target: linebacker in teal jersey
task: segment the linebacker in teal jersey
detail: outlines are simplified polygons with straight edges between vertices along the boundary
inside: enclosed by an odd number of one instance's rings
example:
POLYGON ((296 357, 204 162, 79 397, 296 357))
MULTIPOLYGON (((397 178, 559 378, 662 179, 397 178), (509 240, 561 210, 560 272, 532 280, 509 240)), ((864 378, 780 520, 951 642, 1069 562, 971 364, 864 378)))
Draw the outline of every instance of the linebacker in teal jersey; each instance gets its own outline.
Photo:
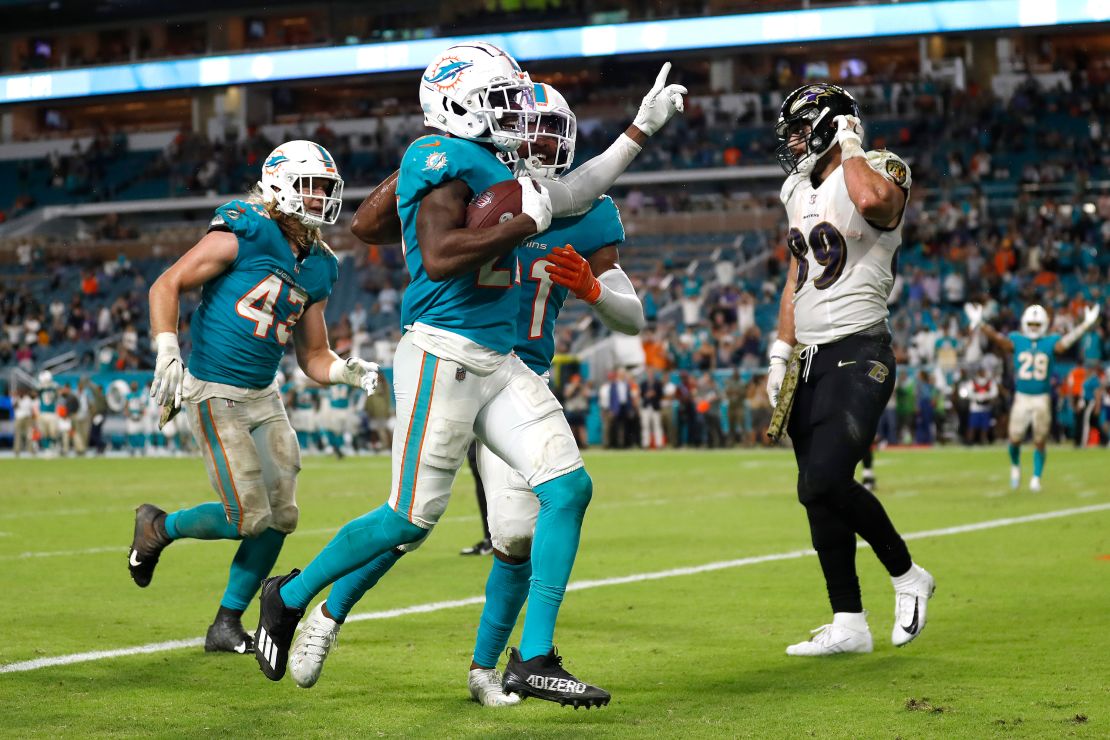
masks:
MULTIPOLYGON (((610 198, 602 196, 586 214, 554 219, 549 230, 526 241, 517 251, 523 267, 524 283, 518 303, 514 352, 536 375, 546 377, 555 350, 554 331, 558 315, 573 286, 578 297, 591 302, 604 324, 625 334, 637 334, 644 324, 643 309, 629 280, 619 267, 617 246, 625 237, 618 210, 610 198)), ((468 676, 468 688, 473 699, 485 706, 509 706, 520 702, 520 693, 506 693, 496 667, 528 594, 532 572, 531 549, 541 502, 526 479, 484 445, 479 442, 478 461, 482 480, 490 482, 485 491, 494 556, 486 587, 486 599, 468 676)), ((294 643, 289 669, 298 685, 308 688, 316 683, 342 623, 356 602, 401 558, 404 548, 391 550, 334 583, 327 600, 312 611, 294 643)), ((530 144, 517 164, 517 171, 541 177, 559 177, 573 162, 576 119, 563 97, 548 85, 536 84, 535 93, 540 119, 537 141, 530 144)), ((389 231, 362 236, 389 241, 389 231)), ((370 201, 389 202, 388 193, 372 195, 370 201)), ((490 419, 491 424, 512 423, 512 419, 490 419)))
POLYGON ((1048 312, 1040 305, 1032 305, 1026 308, 1021 317, 1021 331, 1004 336, 983 321, 983 307, 977 304, 965 304, 965 310, 972 330, 980 328, 989 341, 1000 350, 1012 354, 1014 365, 1014 395, 1008 430, 1011 466, 1010 487, 1015 490, 1021 485, 1020 446, 1030 425, 1035 446, 1033 472, 1029 485, 1034 493, 1042 489, 1042 476, 1046 458, 1046 446, 1051 427, 1052 416, 1050 384, 1056 357, 1071 348, 1098 319, 1099 308, 1096 304, 1086 308, 1084 320, 1066 335, 1046 334, 1049 324, 1048 312))
POLYGON ((342 182, 330 153, 311 141, 291 141, 280 146, 265 160, 258 191, 247 200, 235 200, 217 209, 206 236, 152 284, 150 292, 151 326, 158 352, 151 394, 162 408, 164 421, 184 402, 211 481, 221 500, 168 514, 150 503, 138 507, 129 561, 131 576, 140 587, 148 586, 163 549, 178 538, 241 540, 215 621, 208 629, 205 650, 248 653, 252 641, 241 625, 241 615, 275 562, 285 537, 295 529, 298 518, 295 490, 300 458, 296 438, 281 400, 276 376, 289 339, 293 339, 300 368, 317 383, 356 386, 373 393, 378 366, 355 358, 341 360, 330 348, 323 314, 337 276, 337 259, 321 238, 320 225, 336 223, 341 205, 342 182), (181 293, 201 288, 201 301, 191 320, 192 351, 185 371, 176 336, 181 293))
MULTIPOLYGON (((485 175, 488 158, 479 155, 476 143, 490 144, 510 160, 523 143, 535 141, 531 83, 507 54, 485 43, 473 43, 450 48, 426 69, 420 93, 426 124, 452 135, 419 139, 406 153, 394 184, 405 253, 412 279, 401 306, 405 332, 393 362, 398 418, 394 447, 393 486, 388 504, 348 524, 303 571, 264 583, 255 654, 266 677, 278 681, 284 674, 295 625, 319 590, 392 550, 414 548, 438 520, 447 503, 451 484, 474 436, 522 474, 541 501, 532 550, 533 569, 521 648, 513 651, 505 679, 511 690, 566 704, 593 706, 608 703, 608 692, 575 679, 563 666, 552 645, 555 623, 577 550, 582 520, 593 490, 561 408, 546 384, 517 357, 508 353, 515 344, 520 282, 515 246, 550 226, 552 199, 528 177, 521 182, 522 213, 485 229, 465 229, 466 205, 485 175)), ((636 117, 648 130, 635 129, 643 137, 655 132, 681 105, 681 91, 664 87, 666 68, 636 117)), ((589 167, 580 185, 585 193, 601 179, 589 167)))

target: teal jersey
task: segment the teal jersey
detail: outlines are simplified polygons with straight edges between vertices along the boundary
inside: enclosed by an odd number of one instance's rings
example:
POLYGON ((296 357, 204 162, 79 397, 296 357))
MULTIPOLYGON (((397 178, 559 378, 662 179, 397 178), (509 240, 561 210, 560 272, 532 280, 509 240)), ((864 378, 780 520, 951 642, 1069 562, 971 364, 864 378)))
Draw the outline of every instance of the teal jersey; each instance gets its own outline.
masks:
POLYGON ((128 419, 135 421, 141 421, 147 405, 147 397, 142 391, 128 392, 125 401, 125 411, 128 419))
POLYGON ((52 414, 57 413, 57 405, 58 397, 57 388, 49 386, 39 390, 39 409, 40 413, 47 413, 52 414))
POLYGON ((295 409, 302 410, 311 410, 315 408, 314 389, 308 388, 294 389, 294 401, 293 405, 295 409))
POLYGON ((506 354, 513 348, 516 332, 516 311, 520 281, 520 269, 515 252, 483 265, 479 272, 435 282, 430 280, 424 268, 416 231, 417 216, 421 200, 436 187, 453 180, 463 180, 475 197, 495 183, 514 178, 511 172, 491 151, 476 143, 464 139, 441 136, 426 136, 413 141, 403 157, 397 182, 397 210, 402 224, 403 250, 411 280, 402 297, 401 320, 403 329, 419 322, 461 335, 482 346, 506 354))
POLYGON ((315 246, 307 257, 298 261, 278 225, 270 219, 261 205, 237 200, 218 208, 209 228, 231 231, 238 239, 238 254, 226 271, 203 286, 200 303, 191 319, 192 348, 188 363, 189 372, 198 379, 245 388, 265 388, 273 382, 293 327, 307 307, 328 297, 338 276, 338 263, 334 255, 322 245, 315 246))
POLYGON ((327 398, 331 408, 336 409, 348 409, 350 405, 351 387, 343 384, 336 384, 328 387, 327 392, 327 398))
POLYGON ((1050 379, 1054 369, 1055 357, 1055 347, 1061 336, 1054 334, 1047 335, 1038 339, 1032 339, 1018 332, 1012 332, 1009 336, 1013 344, 1014 375, 1016 392, 1033 395, 1042 395, 1050 393, 1050 379))
POLYGON ((587 259, 601 248, 622 243, 625 235, 618 209, 610 197, 604 195, 584 215, 555 219, 547 231, 532 238, 518 249, 523 270, 523 288, 520 294, 517 341, 514 352, 537 374, 542 374, 550 368, 555 349, 554 333, 556 321, 569 293, 569 289, 552 283, 545 269, 550 262, 545 259, 553 248, 572 245, 577 252, 587 259))

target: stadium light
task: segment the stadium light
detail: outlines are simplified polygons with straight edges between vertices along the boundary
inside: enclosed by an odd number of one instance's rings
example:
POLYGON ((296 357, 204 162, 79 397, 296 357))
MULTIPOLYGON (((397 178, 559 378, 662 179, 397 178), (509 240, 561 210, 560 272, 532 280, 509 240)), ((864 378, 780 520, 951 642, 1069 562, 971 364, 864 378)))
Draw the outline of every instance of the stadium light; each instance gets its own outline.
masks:
POLYGON ((941 0, 902 4, 789 11, 616 24, 433 39, 242 54, 0 76, 0 104, 91 96, 423 69, 447 45, 480 38, 503 47, 520 60, 528 61, 838 40, 843 39, 1096 23, 1110 21, 1110 0, 941 0))

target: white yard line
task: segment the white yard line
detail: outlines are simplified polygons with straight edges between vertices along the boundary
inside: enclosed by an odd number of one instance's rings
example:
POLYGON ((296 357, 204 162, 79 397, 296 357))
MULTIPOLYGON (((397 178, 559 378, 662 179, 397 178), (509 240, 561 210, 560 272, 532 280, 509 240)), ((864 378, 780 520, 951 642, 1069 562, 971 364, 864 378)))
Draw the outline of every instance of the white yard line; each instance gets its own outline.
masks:
MULTIPOLYGON (((581 590, 692 575, 770 562, 798 559, 816 554, 812 549, 793 551, 707 563, 699 565, 617 577, 573 582, 568 586, 568 590, 581 590)), ((0 665, 0 674, 30 671, 56 666, 202 646, 204 638, 192 638, 117 649, 70 654, 0 665)), ((902 536, 907 540, 925 539, 979 531, 1099 512, 1110 511, 1110 503, 1100 504, 1013 517, 910 533, 902 536)), ((415 614, 428 613, 484 603, 484 595, 456 600, 435 602, 388 610, 351 615, 346 622, 387 619, 415 614)))

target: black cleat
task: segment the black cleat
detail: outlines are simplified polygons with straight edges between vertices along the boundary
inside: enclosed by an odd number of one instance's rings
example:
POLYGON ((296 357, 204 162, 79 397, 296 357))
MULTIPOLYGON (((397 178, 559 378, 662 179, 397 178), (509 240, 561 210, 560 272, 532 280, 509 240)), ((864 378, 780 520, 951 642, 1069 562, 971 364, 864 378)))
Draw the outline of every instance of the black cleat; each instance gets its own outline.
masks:
POLYGON ((305 614, 305 609, 292 609, 286 606, 281 597, 280 590, 284 584, 301 572, 297 568, 288 574, 264 580, 261 587, 259 624, 254 637, 254 655, 263 673, 272 681, 280 681, 286 673, 289 652, 297 625, 305 614))
POLYGON ((460 551, 460 555, 468 556, 479 555, 490 555, 493 551, 493 547, 490 539, 483 539, 471 547, 465 548, 460 551))
POLYGON ((204 648, 206 652, 226 652, 244 654, 253 651, 253 639, 244 629, 239 617, 228 614, 219 614, 207 630, 204 648))
POLYGON ((166 512, 151 504, 144 504, 136 509, 134 536, 128 558, 128 564, 131 576, 138 586, 144 588, 151 582, 154 569, 158 562, 162 550, 174 541, 166 534, 165 525, 166 512))
POLYGON ((584 707, 588 708, 606 706, 612 697, 604 689, 582 682, 562 667, 562 659, 554 648, 547 654, 523 662, 518 648, 510 648, 509 658, 503 676, 503 691, 518 694, 523 698, 532 697, 558 703, 562 706, 584 707))

